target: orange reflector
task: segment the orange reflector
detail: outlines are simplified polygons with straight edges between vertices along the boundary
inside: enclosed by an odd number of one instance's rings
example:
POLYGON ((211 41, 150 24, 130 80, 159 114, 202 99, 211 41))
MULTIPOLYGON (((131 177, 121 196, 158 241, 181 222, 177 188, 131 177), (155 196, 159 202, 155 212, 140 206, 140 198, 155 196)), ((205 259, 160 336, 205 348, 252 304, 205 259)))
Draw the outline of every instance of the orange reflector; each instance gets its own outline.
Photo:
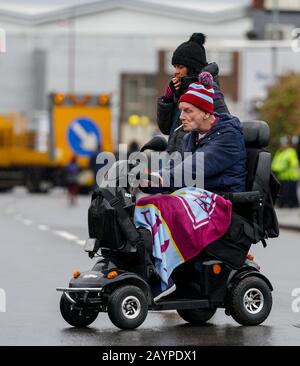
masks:
POLYGON ((213 273, 218 275, 219 274, 221 273, 221 266, 218 264, 214 264, 213 267, 213 273))
POLYGON ((65 97, 64 94, 60 93, 61 94, 55 94, 54 99, 55 104, 57 105, 61 105, 63 102, 65 97))
POLYGON ((109 104, 110 98, 108 95, 102 95, 100 96, 99 96, 98 100, 100 105, 103 106, 105 106, 109 104))
POLYGON ((248 254, 247 257, 248 260, 253 261, 254 260, 254 256, 250 254, 248 254))
POLYGON ((112 271, 108 273, 107 276, 108 279, 112 279, 116 277, 117 275, 118 277, 118 272, 116 271, 112 271))
POLYGON ((79 277, 81 273, 79 271, 75 271, 74 273, 73 271, 73 278, 75 278, 75 279, 79 277))

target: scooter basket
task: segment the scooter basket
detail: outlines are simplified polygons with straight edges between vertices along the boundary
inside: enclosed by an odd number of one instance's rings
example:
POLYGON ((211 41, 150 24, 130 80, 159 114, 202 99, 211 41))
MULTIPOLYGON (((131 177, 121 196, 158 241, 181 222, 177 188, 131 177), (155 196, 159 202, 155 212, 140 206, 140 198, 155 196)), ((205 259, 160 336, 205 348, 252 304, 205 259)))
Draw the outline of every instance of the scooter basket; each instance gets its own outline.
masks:
MULTIPOLYGON (((99 190, 93 194, 90 206, 88 212, 88 223, 89 237, 97 239, 99 243, 99 248, 108 248, 112 250, 118 250, 126 245, 127 239, 119 222, 120 218, 119 219, 117 211, 104 197, 99 190)), ((133 217, 134 206, 128 207, 124 207, 130 218, 133 217)))

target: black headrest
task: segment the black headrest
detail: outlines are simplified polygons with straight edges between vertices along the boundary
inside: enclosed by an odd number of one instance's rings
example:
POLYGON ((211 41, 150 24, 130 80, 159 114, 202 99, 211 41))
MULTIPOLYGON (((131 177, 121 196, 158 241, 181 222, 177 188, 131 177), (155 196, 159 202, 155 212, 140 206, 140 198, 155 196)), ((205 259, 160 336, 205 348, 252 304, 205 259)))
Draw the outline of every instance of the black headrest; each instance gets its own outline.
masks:
POLYGON ((242 126, 243 130, 245 144, 247 148, 262 148, 268 146, 270 137, 270 131, 269 127, 267 123, 263 121, 254 120, 252 121, 246 121, 242 122, 242 126))

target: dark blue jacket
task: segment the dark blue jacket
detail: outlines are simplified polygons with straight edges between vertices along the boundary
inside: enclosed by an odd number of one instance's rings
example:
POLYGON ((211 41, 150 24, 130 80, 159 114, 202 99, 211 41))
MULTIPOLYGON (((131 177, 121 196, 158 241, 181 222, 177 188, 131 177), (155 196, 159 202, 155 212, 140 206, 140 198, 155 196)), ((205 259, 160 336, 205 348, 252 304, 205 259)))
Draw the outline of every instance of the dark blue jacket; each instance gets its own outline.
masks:
MULTIPOLYGON (((176 128, 182 124, 179 118, 180 114, 178 107, 178 101, 176 97, 171 101, 166 101, 164 97, 159 97, 157 103, 157 121, 160 131, 164 134, 169 135, 167 150, 170 154, 176 151, 181 151, 183 139, 186 134, 182 129, 175 132, 176 128)), ((213 97, 214 101, 214 110, 218 113, 229 113, 224 97, 220 89, 219 81, 218 77, 219 69, 217 64, 213 62, 204 67, 201 71, 208 71, 213 77, 213 87, 215 92, 213 97)), ((184 94, 187 90, 190 83, 198 81, 198 75, 193 77, 184 77, 182 80, 180 95, 184 94)))
POLYGON ((195 173, 195 152, 204 152, 204 189, 215 192, 240 192, 245 191, 246 173, 247 175, 246 164, 246 152, 241 124, 238 118, 225 113, 216 115, 219 119, 201 140, 197 143, 198 133, 192 132, 186 135, 183 142, 182 152, 193 152, 193 159, 187 159, 170 170, 171 176, 171 183, 173 174, 183 174, 183 170, 195 173))

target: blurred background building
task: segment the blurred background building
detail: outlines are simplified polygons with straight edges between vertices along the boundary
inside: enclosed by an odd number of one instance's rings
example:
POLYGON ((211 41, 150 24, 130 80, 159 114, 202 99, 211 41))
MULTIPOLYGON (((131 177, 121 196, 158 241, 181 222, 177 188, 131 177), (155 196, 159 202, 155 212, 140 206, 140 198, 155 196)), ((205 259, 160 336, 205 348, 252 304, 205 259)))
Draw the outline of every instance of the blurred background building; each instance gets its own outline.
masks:
MULTIPOLYGON (((142 144, 157 130, 155 121, 156 107, 156 97, 162 93, 172 73, 170 61, 173 50, 194 32, 202 32, 207 35, 206 47, 208 51, 208 60, 217 62, 220 69, 220 83, 231 112, 243 119, 252 118, 261 100, 266 96, 267 88, 281 74, 291 70, 300 71, 299 50, 293 40, 299 36, 297 29, 300 25, 300 0, 208 1, 202 0, 97 0, 27 1, 13 0, 8 2, 0 0, 0 27, 6 30, 6 54, 0 58, 0 77, 1 83, 0 114, 13 113, 24 113, 30 127, 47 136, 51 122, 49 95, 55 93, 78 95, 106 95, 110 97, 112 137, 114 146, 120 142, 128 143, 134 139, 142 144)), ((39 137, 39 143, 44 149, 48 138, 39 137)))

